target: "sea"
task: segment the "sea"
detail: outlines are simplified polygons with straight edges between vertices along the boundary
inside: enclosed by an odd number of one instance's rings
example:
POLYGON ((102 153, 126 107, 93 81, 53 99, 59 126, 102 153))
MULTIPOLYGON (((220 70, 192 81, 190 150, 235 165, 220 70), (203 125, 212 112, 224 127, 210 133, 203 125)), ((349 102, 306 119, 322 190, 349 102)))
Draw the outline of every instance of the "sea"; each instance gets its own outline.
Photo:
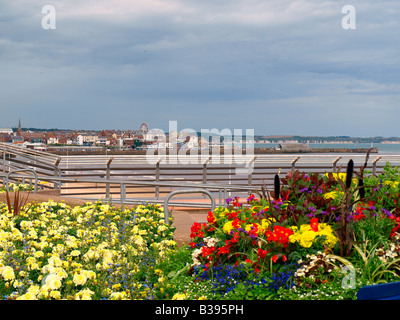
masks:
MULTIPOLYGON (((400 154, 400 143, 372 143, 374 144, 368 143, 337 143, 339 144, 331 143, 307 143, 312 148, 335 148, 362 149, 377 148, 379 154, 400 154)), ((279 144, 277 143, 255 143, 253 148, 277 148, 279 144)))

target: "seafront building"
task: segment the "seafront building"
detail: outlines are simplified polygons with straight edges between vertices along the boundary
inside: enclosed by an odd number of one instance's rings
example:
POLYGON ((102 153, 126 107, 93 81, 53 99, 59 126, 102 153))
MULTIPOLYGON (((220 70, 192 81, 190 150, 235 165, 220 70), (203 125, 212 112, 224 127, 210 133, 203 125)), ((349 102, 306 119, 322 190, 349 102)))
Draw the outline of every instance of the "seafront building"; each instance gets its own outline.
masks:
MULTIPOLYGON (((0 128, 0 142, 13 144, 33 149, 52 152, 85 151, 103 151, 116 150, 152 150, 156 149, 171 150, 176 149, 181 150, 195 150, 236 149, 236 145, 225 145, 224 139, 212 137, 207 138, 191 132, 175 131, 168 133, 161 139, 154 130, 149 130, 148 126, 144 121, 137 130, 100 130, 96 131, 84 130, 35 130, 23 129, 21 119, 19 119, 17 128, 0 128)), ((249 140, 244 138, 240 140, 240 145, 257 144, 265 144, 274 145, 266 147, 287 152, 310 152, 309 144, 317 143, 330 145, 335 144, 348 144, 365 143, 364 138, 338 137, 314 137, 282 136, 257 136, 249 140)), ((371 147, 376 143, 391 144, 400 143, 400 138, 386 138, 378 137, 371 140, 371 147)))

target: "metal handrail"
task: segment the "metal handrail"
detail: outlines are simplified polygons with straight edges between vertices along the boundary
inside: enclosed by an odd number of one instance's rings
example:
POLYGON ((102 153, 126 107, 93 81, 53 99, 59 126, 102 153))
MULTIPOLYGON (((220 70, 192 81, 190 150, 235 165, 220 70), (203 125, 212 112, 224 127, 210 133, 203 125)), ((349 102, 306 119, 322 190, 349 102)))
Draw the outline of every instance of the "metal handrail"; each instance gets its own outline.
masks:
MULTIPOLYGON (((244 163, 224 164, 224 154, 218 155, 188 155, 182 156, 186 159, 198 160, 198 164, 179 165, 181 157, 173 155, 154 156, 154 159, 159 159, 159 166, 148 162, 148 155, 84 155, 50 156, 39 151, 27 150, 23 159, 7 159, 12 162, 6 165, 10 169, 21 169, 32 166, 29 162, 34 157, 42 158, 48 167, 38 165, 37 173, 47 176, 40 180, 54 182, 53 187, 61 190, 71 196, 88 196, 101 193, 96 191, 93 183, 100 183, 102 189, 104 184, 108 184, 108 190, 118 188, 118 186, 110 186, 110 184, 123 185, 124 192, 121 198, 125 197, 126 192, 125 185, 129 186, 132 195, 132 189, 142 186, 155 187, 156 198, 160 192, 159 187, 206 188, 213 188, 226 195, 226 191, 238 189, 248 191, 257 189, 266 184, 268 187, 272 185, 273 177, 281 168, 283 172, 297 169, 311 172, 334 171, 338 168, 346 166, 349 159, 353 159, 355 166, 363 165, 365 158, 365 154, 339 153, 340 158, 338 161, 338 154, 272 154, 239 155, 231 154, 244 163), (74 185, 67 184, 61 187, 61 182, 70 182, 74 185), (79 188, 80 182, 88 184, 79 188), (126 178, 126 176, 131 176, 134 181, 126 178), (107 164, 112 158, 112 166, 107 164), (170 163, 175 161, 175 165, 170 163), (105 179, 100 177, 109 177, 105 179)), ((400 155, 381 155, 371 154, 368 164, 368 169, 372 169, 373 174, 381 170, 387 159, 397 165, 400 161, 400 155)), ((10 147, 10 149, 21 151, 22 147, 10 147)), ((7 172, 4 161, 3 163, 3 173, 7 172)), ((108 191, 105 199, 110 199, 108 191)), ((2 148, 4 144, 0 144, 0 153, 2 148)))
MULTIPOLYGON (((6 190, 9 190, 9 179, 10 175, 19 172, 31 172, 33 173, 35 177, 34 188, 34 193, 37 193, 37 191, 38 176, 37 172, 35 170, 31 169, 19 169, 17 170, 13 170, 8 172, 5 177, 6 183, 6 190)), ((23 178, 26 178, 26 176, 23 176, 23 178)), ((29 178, 31 178, 30 176, 29 178)))
MULTIPOLYGON (((199 192, 193 192, 193 190, 186 190, 192 193, 205 193, 203 192, 206 188, 208 193, 208 190, 215 190, 219 191, 220 204, 222 201, 222 196, 221 192, 224 191, 224 195, 226 195, 227 190, 240 190, 248 192, 252 192, 257 190, 258 188, 254 186, 233 185, 233 184, 228 185, 212 184, 195 183, 175 182, 149 181, 131 180, 101 179, 81 179, 61 177, 41 176, 35 174, 36 182, 39 180, 42 181, 56 182, 87 183, 118 184, 121 186, 121 204, 130 202, 129 200, 124 198, 125 188, 126 185, 134 185, 154 187, 156 186, 171 187, 192 188, 203 191, 199 192)), ((7 177, 11 172, 4 174, 0 173, 0 177, 7 177)), ((18 177, 26 177, 24 174, 18 177)), ((29 171, 33 169, 25 169, 29 171)), ((176 190, 179 191, 185 191, 183 190, 176 190)))
POLYGON ((215 200, 211 193, 209 191, 201 189, 193 190, 179 190, 171 192, 167 197, 164 202, 164 218, 167 225, 169 225, 169 216, 168 203, 171 198, 175 195, 180 194, 199 193, 207 194, 206 195, 210 197, 211 203, 211 210, 214 211, 215 207, 215 200))

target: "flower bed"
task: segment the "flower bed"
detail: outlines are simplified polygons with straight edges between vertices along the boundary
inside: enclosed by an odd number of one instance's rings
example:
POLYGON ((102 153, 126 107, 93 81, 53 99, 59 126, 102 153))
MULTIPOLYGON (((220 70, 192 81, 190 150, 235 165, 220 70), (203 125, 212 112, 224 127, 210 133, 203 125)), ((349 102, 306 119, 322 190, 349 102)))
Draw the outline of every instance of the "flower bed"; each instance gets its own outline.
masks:
POLYGON ((400 225, 400 208, 398 204, 400 178, 397 169, 388 165, 380 176, 365 176, 362 168, 357 172, 351 162, 346 173, 309 174, 289 171, 285 178, 276 179, 274 192, 253 195, 244 201, 237 198, 227 200, 228 208, 221 207, 208 214, 207 223, 195 223, 192 227, 191 258, 186 286, 178 285, 188 299, 203 297, 210 299, 355 299, 358 289, 365 285, 395 281, 399 281, 400 225))
POLYGON ((64 204, 51 201, 33 205, 26 211, 22 210, 15 217, 5 204, 0 204, 0 276, 0 294, 3 299, 137 299, 164 298, 164 275, 162 270, 154 268, 176 245, 172 239, 173 229, 164 223, 163 209, 157 205, 139 206, 133 211, 113 208, 100 202, 72 208, 64 204))
POLYGON ((364 285, 399 281, 400 226, 399 185, 400 179, 399 170, 388 165, 380 176, 367 175, 362 168, 357 172, 350 162, 346 174, 308 174, 297 171, 275 180, 274 191, 264 190, 243 200, 237 198, 227 199, 227 207, 220 207, 208 213, 207 223, 194 223, 191 229, 191 242, 187 245, 177 248, 173 238, 174 227, 165 224, 162 207, 155 205, 142 205, 130 210, 122 210, 98 202, 72 208, 62 203, 49 202, 29 204, 15 212, 7 205, 0 203, 0 298, 5 299, 316 299, 356 299, 357 291, 364 285))
MULTIPOLYGON (((30 191, 34 190, 34 186, 27 184, 15 183, 11 183, 10 181, 8 191, 12 192, 19 191, 30 191)), ((4 186, 0 186, 0 193, 6 193, 6 187, 4 186)))

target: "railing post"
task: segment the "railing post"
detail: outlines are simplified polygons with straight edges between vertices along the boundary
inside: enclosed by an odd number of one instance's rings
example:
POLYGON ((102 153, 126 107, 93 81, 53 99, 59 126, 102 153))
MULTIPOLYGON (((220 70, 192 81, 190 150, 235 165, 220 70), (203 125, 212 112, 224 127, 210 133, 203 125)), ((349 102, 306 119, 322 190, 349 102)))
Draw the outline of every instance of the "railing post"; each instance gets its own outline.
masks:
POLYGON ((225 200, 227 199, 227 190, 228 189, 224 188, 224 202, 223 200, 225 209, 227 206, 227 204, 225 200))
POLYGON ((248 185, 251 186, 252 184, 252 180, 253 166, 254 168, 253 164, 255 160, 257 157, 255 156, 249 161, 248 166, 248 185))
POLYGON ((337 162, 343 157, 338 157, 333 161, 332 166, 332 172, 335 173, 336 173, 336 168, 337 162))
MULTIPOLYGON (((165 157, 163 157, 159 159, 158 160, 156 163, 156 181, 157 183, 159 182, 160 178, 160 164, 161 160, 165 157)), ((158 184, 155 187, 155 196, 158 201, 159 197, 159 186, 158 184)))
POLYGON ((295 169, 295 164, 300 158, 301 157, 296 157, 293 161, 292 159, 291 166, 291 172, 294 173, 295 169))
POLYGON ((377 157, 373 163, 373 175, 376 175, 376 170, 377 162, 381 159, 380 155, 379 157, 377 157))
MULTIPOLYGON (((58 167, 61 160, 60 156, 56 161, 54 165, 55 167, 54 172, 54 176, 56 176, 61 177, 61 173, 59 167, 58 167)), ((55 180, 54 183, 54 189, 60 189, 61 191, 61 181, 56 182, 55 180)))
POLYGON ((122 208, 124 203, 126 199, 126 187, 124 183, 121 183, 120 188, 120 194, 121 208, 122 208))
POLYGON ((3 174, 5 174, 6 162, 6 153, 4 149, 3 151, 3 174))
POLYGON ((211 157, 209 157, 203 164, 203 184, 206 184, 207 182, 207 163, 210 161, 211 157))
MULTIPOLYGON (((110 157, 107 162, 106 173, 106 180, 108 181, 110 178, 110 170, 111 162, 112 162, 114 157, 110 157)), ((106 199, 109 200, 110 198, 110 185, 107 181, 106 186, 106 199)))

